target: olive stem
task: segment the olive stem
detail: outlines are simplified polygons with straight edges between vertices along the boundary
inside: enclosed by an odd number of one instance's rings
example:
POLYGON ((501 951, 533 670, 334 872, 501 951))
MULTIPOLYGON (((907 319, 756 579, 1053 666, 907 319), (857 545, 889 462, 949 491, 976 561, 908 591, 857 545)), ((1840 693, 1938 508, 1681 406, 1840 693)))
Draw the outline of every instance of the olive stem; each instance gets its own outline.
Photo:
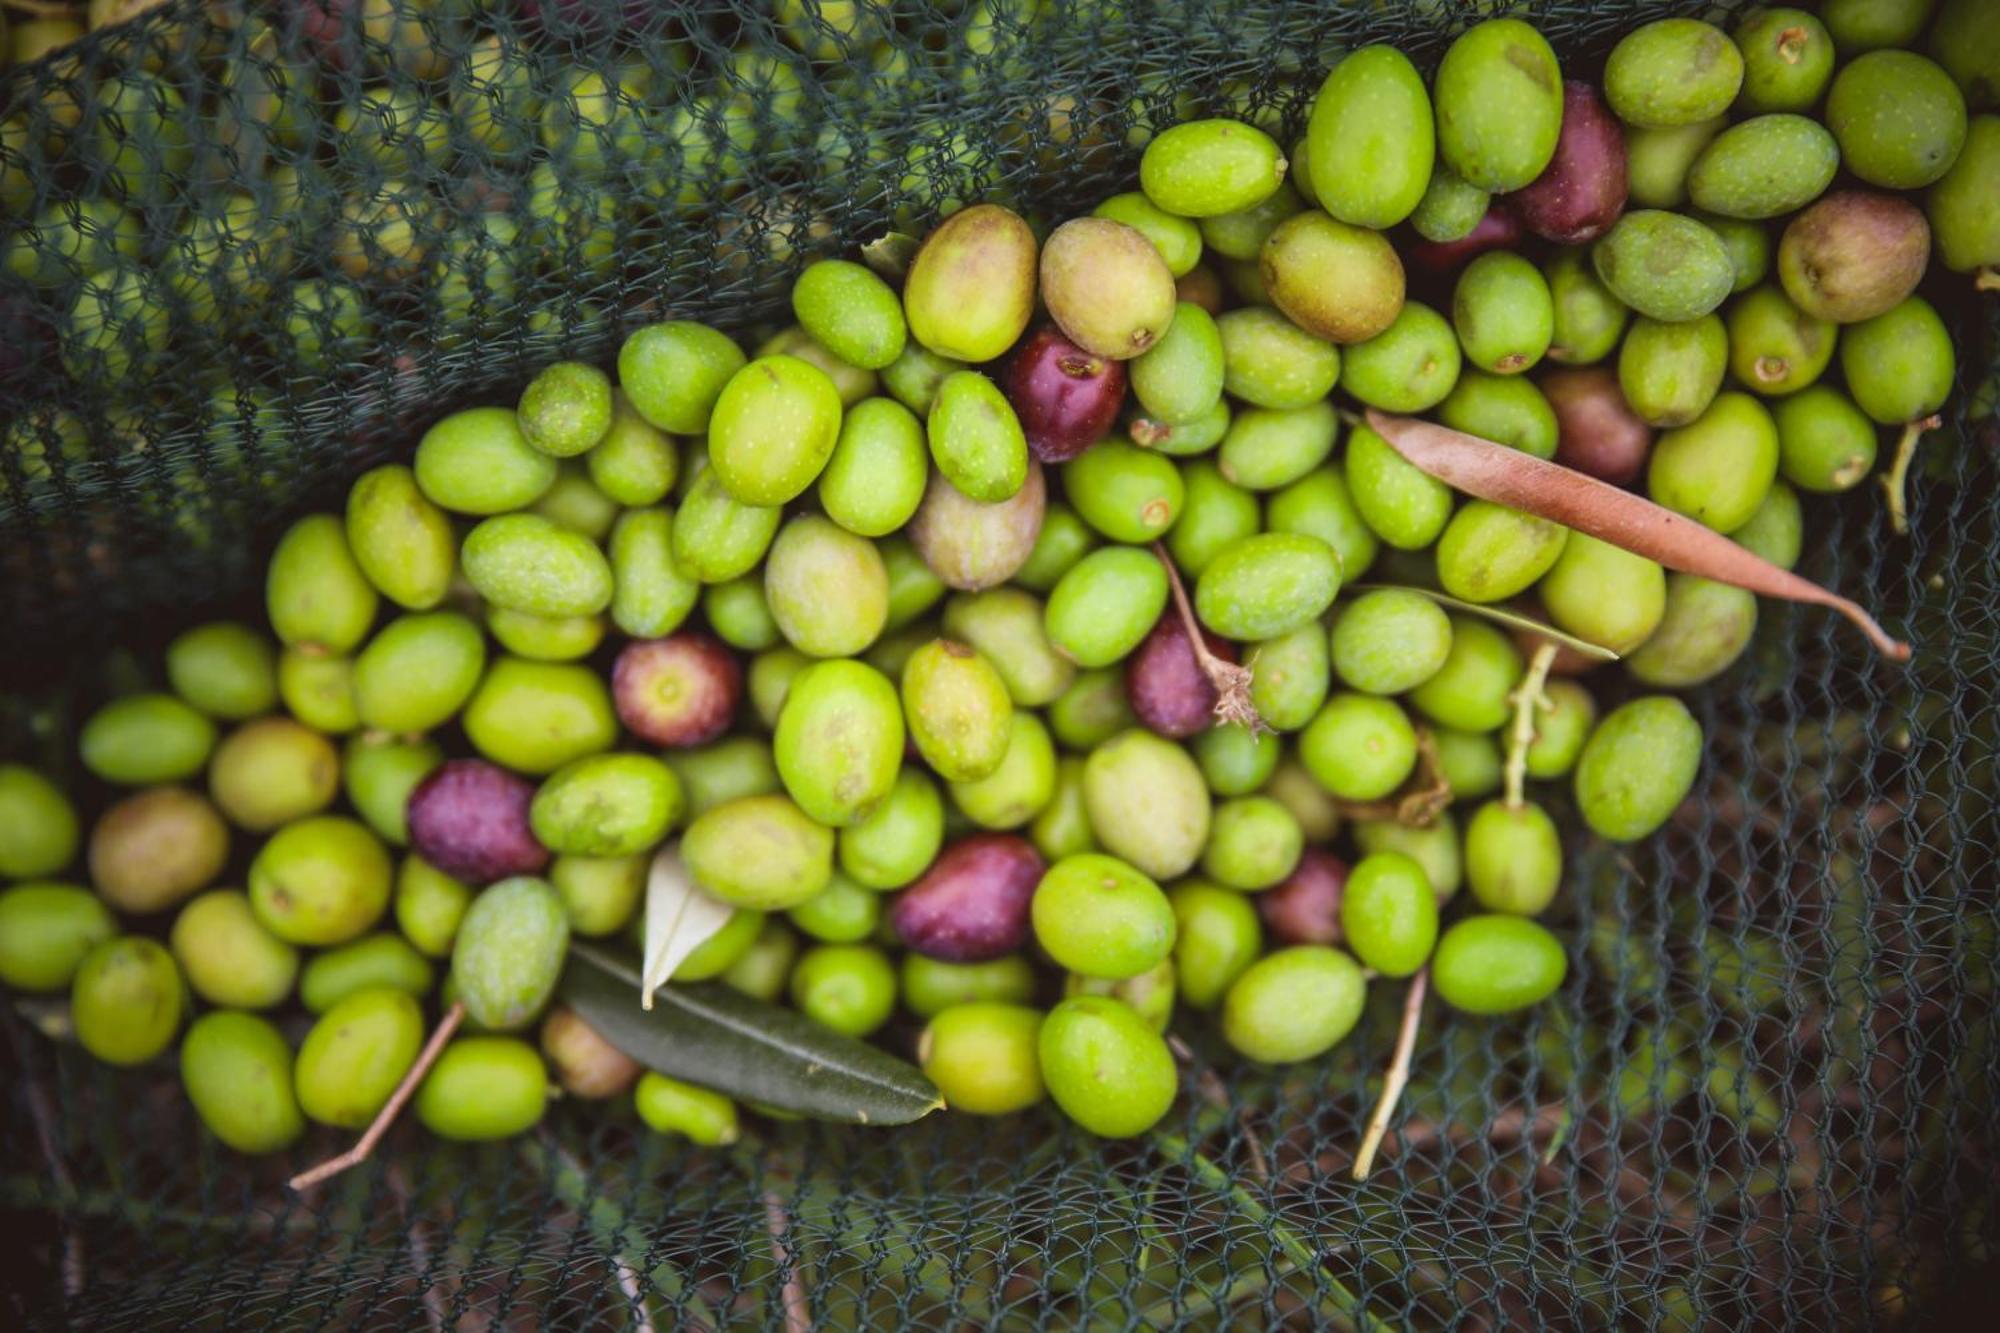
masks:
POLYGON ((367 1160, 441 1053, 445 1045, 465 1018, 465 1005, 459 1000, 447 1010, 409 1070, 354 1147, 291 1178, 287 1185, 295 1191, 302 1191, 367 1160))
POLYGON ((1975 290, 1983 292, 2000 291, 2000 270, 1990 266, 1979 269, 1976 274, 1974 286, 1975 290))
POLYGON ((1283 1219, 1253 1197, 1247 1189, 1183 1137, 1157 1130, 1150 1136, 1155 1147, 1169 1161, 1184 1168, 1200 1184, 1220 1195, 1253 1222, 1266 1227, 1273 1242, 1300 1270, 1325 1284, 1331 1298, 1314 1302, 1315 1309, 1330 1306, 1334 1312, 1371 1333, 1392 1327, 1371 1313, 1363 1300, 1324 1269, 1320 1254, 1305 1243, 1283 1219))
POLYGON ((1906 485, 1916 446, 1924 433, 1941 425, 1941 417, 1935 414, 1904 424, 1890 473, 1880 479, 1888 504, 1891 527, 1898 536, 1907 535, 1906 485))
POLYGON ((1261 1140, 1252 1126, 1246 1109, 1235 1106, 1221 1080, 1210 1067, 1197 1067, 1196 1055, 1178 1035, 1169 1035, 1167 1041, 1170 1051, 1182 1065, 1195 1070, 1197 1084, 1204 1098, 1211 1106, 1236 1120, 1249 1154, 1252 1173, 1262 1184, 1269 1185, 1271 1174, 1266 1153, 1261 1140))
POLYGON ((1249 693, 1253 677, 1250 668, 1223 660, 1208 648, 1176 566, 1162 544, 1155 540, 1151 548, 1166 572, 1177 612, 1198 665, 1217 692, 1213 713, 1219 722, 1237 724, 1249 729, 1253 737, 1271 729, 1257 711, 1249 693))
POLYGON ((763 1196, 767 1228, 770 1239, 774 1267, 781 1273, 792 1270, 785 1278, 780 1292, 783 1308, 786 1333, 810 1333, 813 1323, 803 1284, 795 1267, 787 1240, 790 1216, 783 1199, 774 1191, 767 1190, 763 1196))
POLYGON ((1550 710, 1553 706, 1543 691, 1557 653, 1557 645, 1544 641, 1535 651, 1523 681, 1510 697, 1515 709, 1508 740, 1505 764, 1505 808, 1516 811, 1522 807, 1528 751, 1536 738, 1536 712, 1550 710))
MULTIPOLYGON (((401 1169, 393 1164, 385 1174, 390 1191, 394 1197, 405 1228, 411 1264, 416 1274, 425 1275, 432 1273, 433 1263, 427 1220, 424 1215, 414 1212, 411 1192, 401 1169)), ((441 1333, 447 1323, 441 1288, 437 1282, 425 1282, 422 1298, 427 1327, 435 1333, 441 1333)))
MULTIPOLYGON (((39 1147, 59 1196, 67 1198, 76 1195, 75 1187, 60 1149, 55 1131, 55 1116, 40 1076, 33 1076, 26 1080, 26 1096, 39 1147)), ((86 1272, 81 1236, 64 1215, 60 1224, 62 1286, 65 1297, 73 1301, 82 1295, 86 1285, 86 1272)), ((21 1068, 27 1068, 25 1043, 18 1025, 10 1025, 10 1036, 21 1068)))
POLYGON ((1392 1062, 1387 1072, 1381 1094, 1354 1162, 1351 1178, 1360 1182, 1367 1178, 1396 1106, 1408 1080, 1428 982, 1427 965, 1411 978, 1392 1062))

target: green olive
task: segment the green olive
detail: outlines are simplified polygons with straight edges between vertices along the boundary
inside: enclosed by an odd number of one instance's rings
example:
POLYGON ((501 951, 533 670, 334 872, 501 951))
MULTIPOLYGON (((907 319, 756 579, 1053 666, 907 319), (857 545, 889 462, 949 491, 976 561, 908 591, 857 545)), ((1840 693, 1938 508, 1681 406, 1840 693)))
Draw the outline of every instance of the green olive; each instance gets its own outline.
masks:
POLYGON ((1228 1043, 1247 1058, 1266 1063, 1291 1063, 1311 1059, 1325 1053, 1350 1033, 1361 1016, 1366 990, 1361 969, 1346 952, 1322 946, 1300 945, 1274 951, 1242 972, 1229 988, 1223 1003, 1222 1026, 1228 1043))
POLYGON ((1525 916, 1539 915, 1553 900, 1560 883, 1562 864, 1561 840, 1554 821, 1540 806, 1527 801, 1514 808, 1501 801, 1488 801, 1477 810, 1465 828, 1465 878, 1474 896, 1486 910, 1525 916))
POLYGON ((954 1005, 935 1015, 918 1040, 917 1055, 925 1074, 937 1086, 948 1108, 978 1115, 1002 1115, 1025 1109, 1041 1101, 1045 1093, 1037 1048, 1044 1015, 1024 1005, 987 1002, 954 1005))
POLYGON ((1438 932, 1438 898, 1421 864, 1397 851, 1366 854, 1353 866, 1340 896, 1341 939, 1361 963, 1387 977, 1411 976, 1429 960, 1438 932))
POLYGON ((1432 978, 1440 997, 1455 1008, 1474 1015, 1505 1015, 1535 1005, 1555 992, 1567 973, 1567 960, 1559 941, 1538 923, 1517 916, 1477 915, 1461 919, 1443 933, 1432 962, 1432 978))
POLYGON ((203 1122, 227 1146, 241 1153, 276 1152, 291 1145, 304 1131, 304 1121, 294 1089, 293 1053, 274 1024, 254 1015, 224 1010, 206 1014, 191 1025, 181 1046, 180 1066, 183 1085, 203 1122))
POLYGON ((513 1037, 478 1035, 457 1038, 446 1046, 416 1092, 415 1110, 419 1120, 434 1133, 446 1139, 477 1142, 511 1137, 532 1128, 542 1118, 549 1095, 547 1071, 539 1052, 530 1043, 513 1037))
POLYGON ((1382 799, 1399 788, 1414 770, 1418 752, 1416 731, 1400 704, 1391 699, 1352 693, 1335 693, 1299 737, 1299 755, 1316 780, 1338 799, 1361 802, 1382 799))
POLYGON ((1039 1065, 1048 1091, 1067 1116, 1089 1132, 1110 1138, 1130 1138, 1146 1132, 1168 1112, 1179 1086, 1175 1063, 1165 1041, 1128 1006, 1112 997, 1084 995, 1064 999, 1044 1018, 1038 1042, 1039 1065))
POLYGON ((1170 955, 1177 931, 1173 911, 1164 894, 1148 876, 1118 858, 1093 852, 1068 857, 1051 867, 1033 893, 1032 919, 1037 941, 1061 965, 1085 976, 1120 979, 1148 971, 1170 955))

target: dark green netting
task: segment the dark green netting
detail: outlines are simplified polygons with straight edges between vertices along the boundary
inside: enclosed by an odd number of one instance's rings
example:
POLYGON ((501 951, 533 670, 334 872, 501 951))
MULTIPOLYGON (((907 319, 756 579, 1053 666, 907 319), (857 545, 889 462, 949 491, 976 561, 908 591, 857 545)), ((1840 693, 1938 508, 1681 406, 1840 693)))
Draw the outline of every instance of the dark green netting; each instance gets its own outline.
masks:
MULTIPOLYGON (((892 1132, 765 1124, 732 1151, 689 1150, 637 1131, 628 1113, 564 1106, 528 1141, 467 1151, 401 1129, 379 1161, 304 1201, 279 1182, 341 1141, 322 1132, 285 1161, 245 1165, 203 1136, 167 1068, 115 1073, 35 1031, 35 1010, 11 1013, 1 1194, 7 1320, 100 1327, 707 1327, 766 1324, 1147 1327, 1342 1323, 1768 1328, 1873 1324, 1938 1309, 1991 1255, 2000 1073, 1993 1021, 2000 590, 1993 324, 1947 276, 1927 288, 1961 332, 1962 387, 1913 480, 1912 535, 1891 537, 1873 491, 1809 504, 1805 573, 1878 605, 1919 654, 1907 671, 1881 665, 1832 617, 1765 603, 1753 653, 1690 699, 1710 738, 1698 795, 1660 835, 1625 851, 1572 835, 1565 893, 1549 920, 1572 948, 1565 991, 1526 1019, 1482 1023, 1431 1008, 1411 1087, 1373 1179, 1356 1186, 1347 1171, 1391 1046, 1401 995, 1379 986, 1363 1029, 1329 1059, 1279 1073, 1237 1066, 1198 1022, 1183 1023, 1197 1055, 1176 1111, 1151 1139, 1106 1148, 1044 1114, 991 1124, 944 1117, 892 1132)), ((842 4, 656 3, 616 36, 609 4, 541 0, 548 24, 451 3, 418 8, 446 74, 331 72, 307 86, 288 23, 186 0, 0 82, 0 316, 0 606, 5 674, 88 681, 107 641, 150 637, 253 591, 276 529, 455 406, 510 399, 529 372, 560 353, 607 361, 625 329, 673 312, 751 334, 781 318, 795 268, 983 196, 1047 217, 1077 212, 1133 180, 1136 135, 1196 111, 1233 111, 1295 133, 1320 71, 1338 48, 1390 39, 1427 66, 1471 19, 1529 11, 1578 71, 1641 18, 1733 8, 1644 0, 1538 5, 1462 1, 1140 3, 842 4), (576 66, 623 78, 656 130, 633 140, 530 114, 576 66), (488 70, 526 93, 489 123, 366 100, 364 86, 440 97, 488 70), (77 242, 53 225, 122 190, 142 221, 125 260, 103 224, 77 242), (288 299, 287 280, 351 280, 366 336, 288 299), (370 156, 346 133, 371 114, 386 123, 370 156), (149 119, 161 88, 200 114, 149 119), (295 128, 260 134, 276 103, 295 128)))

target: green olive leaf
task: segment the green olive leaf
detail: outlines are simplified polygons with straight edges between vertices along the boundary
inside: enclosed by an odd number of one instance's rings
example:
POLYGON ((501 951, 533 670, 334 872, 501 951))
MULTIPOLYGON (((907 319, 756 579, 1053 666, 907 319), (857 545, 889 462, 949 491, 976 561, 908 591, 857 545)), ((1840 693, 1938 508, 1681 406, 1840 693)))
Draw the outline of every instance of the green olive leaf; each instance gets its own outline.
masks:
POLYGON ((657 990, 652 1011, 640 1008, 641 977, 636 959, 597 945, 574 941, 558 993, 606 1039, 647 1068, 714 1089, 731 1097, 830 1122, 878 1125, 913 1122, 944 1105, 936 1089, 915 1066, 863 1042, 828 1031, 798 1013, 755 1000, 719 984, 669 985, 657 990))
POLYGON ((1448 609, 1486 618, 1504 626, 1536 634, 1593 660, 1607 662, 1620 660, 1618 654, 1602 646, 1574 636, 1543 622, 1500 605, 1467 602, 1431 588, 1371 582, 1349 585, 1347 591, 1358 593, 1379 590, 1403 591, 1421 595, 1448 609))

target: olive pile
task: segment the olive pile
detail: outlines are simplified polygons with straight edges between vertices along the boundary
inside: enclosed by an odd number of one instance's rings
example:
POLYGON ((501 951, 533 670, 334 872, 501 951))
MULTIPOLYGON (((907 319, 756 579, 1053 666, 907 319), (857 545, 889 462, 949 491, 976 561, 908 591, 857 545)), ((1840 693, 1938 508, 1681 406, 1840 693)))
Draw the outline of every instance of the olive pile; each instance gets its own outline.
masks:
POLYGON ((1868 45, 1797 10, 1759 10, 1731 36, 1689 19, 1648 24, 1617 46, 1598 90, 1570 81, 1532 26, 1494 19, 1454 42, 1431 88, 1389 47, 1353 52, 1328 75, 1292 161, 1257 127, 1218 118, 1177 125, 1145 148, 1139 185, 1041 237, 1008 208, 980 203, 943 220, 900 273, 823 258, 793 286, 795 323, 749 354, 718 330, 678 320, 635 331, 610 374, 580 362, 548 366, 509 407, 462 410, 282 538, 268 568, 269 637, 237 623, 191 629, 167 653, 168 689, 107 703, 78 736, 83 766, 125 794, 89 830, 89 890, 65 882, 82 834, 65 794, 26 767, 0 768, 0 875, 24 882, 0 894, 0 981, 70 995, 77 1039, 109 1062, 144 1062, 175 1041, 192 995, 209 1006, 180 1048, 190 1097, 224 1141, 253 1152, 289 1144, 304 1121, 364 1125, 416 1063, 435 975, 480 1032, 450 1043, 415 1099, 423 1122, 451 1138, 501 1137, 540 1118, 547 1060, 575 1096, 634 1095, 647 1123, 716 1143, 736 1134, 729 1101, 640 1068, 552 998, 571 937, 642 936, 641 904, 663 847, 728 914, 674 974, 724 983, 863 1038, 904 1008, 927 1023, 915 1054, 953 1109, 997 1115, 1050 1099, 1096 1134, 1138 1135, 1165 1115, 1179 1084, 1165 1032, 1179 1004, 1216 1013, 1229 1044, 1259 1062, 1315 1059, 1356 1027, 1370 979, 1423 977, 1462 1015, 1515 1014, 1564 983, 1567 950, 1536 918, 1560 897, 1563 838, 1527 783, 1565 781, 1595 836, 1632 842, 1665 824, 1696 782, 1703 734, 1679 699, 1643 692, 1601 713, 1586 672, 1613 655, 1641 688, 1696 686, 1741 655, 1757 617, 1750 592, 1686 575, 1533 514, 1455 495, 1334 400, 1417 414, 1626 485, 1789 568, 1803 541, 1798 493, 1849 489, 1874 469, 1877 426, 1923 422, 1950 389, 1953 346, 1917 286, 1932 250, 1960 270, 2000 260, 2000 117, 1968 118, 1957 75, 1989 102, 1987 75, 1868 45), (317 1020, 296 1055, 262 1012, 296 995, 317 1020), (245 890, 213 887, 248 836, 245 890), (171 928, 122 935, 114 910, 171 928), (542 1051, 510 1034, 541 1020, 542 1051))

